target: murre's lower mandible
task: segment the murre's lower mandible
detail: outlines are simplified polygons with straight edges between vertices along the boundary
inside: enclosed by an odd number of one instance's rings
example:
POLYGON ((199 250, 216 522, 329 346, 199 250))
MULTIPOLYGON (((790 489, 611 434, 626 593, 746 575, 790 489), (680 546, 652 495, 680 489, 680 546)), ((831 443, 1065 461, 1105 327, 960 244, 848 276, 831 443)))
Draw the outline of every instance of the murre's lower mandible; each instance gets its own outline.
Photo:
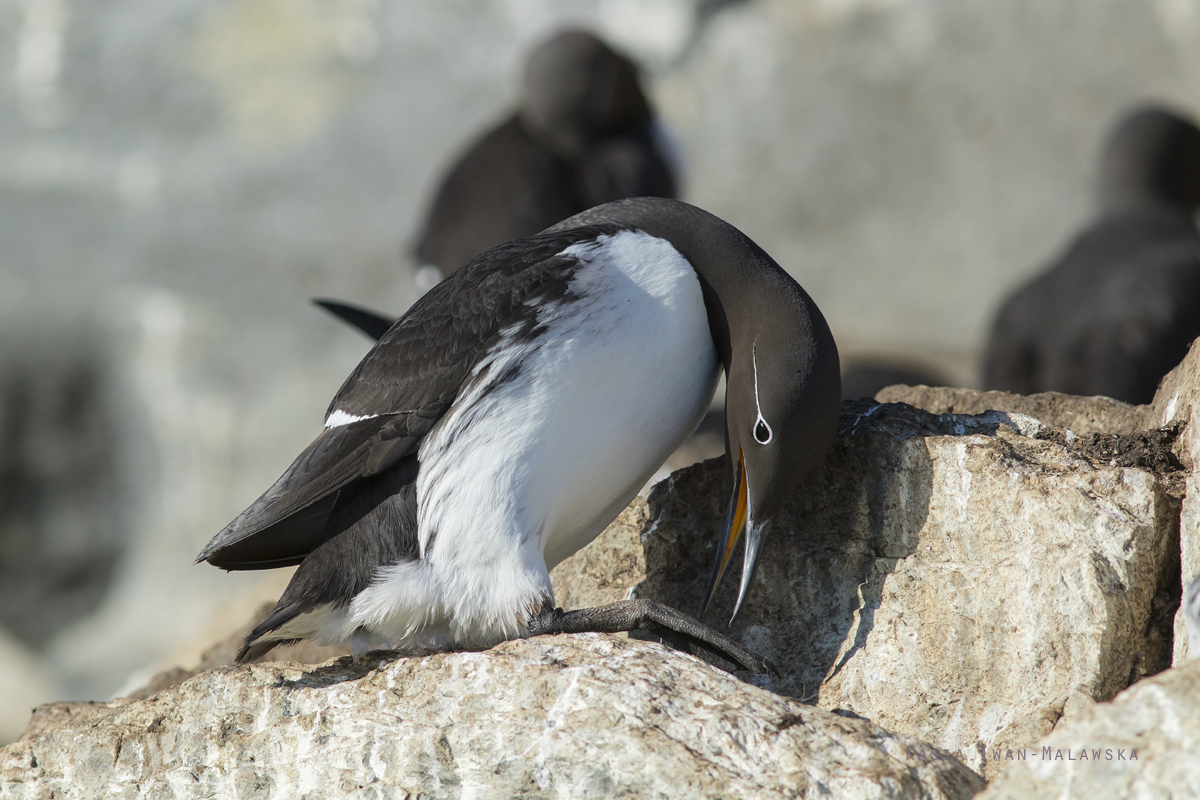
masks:
POLYGON ((772 517, 803 478, 824 459, 834 437, 841 400, 837 349, 822 315, 802 288, 742 232, 702 210, 673 200, 639 198, 599 206, 532 237, 487 250, 428 293, 388 329, 345 382, 328 408, 324 430, 270 489, 210 542, 197 558, 228 570, 300 565, 271 615, 248 636, 237 660, 252 660, 278 645, 309 637, 322 644, 349 643, 358 653, 373 647, 432 649, 485 647, 508 638, 547 633, 644 629, 674 632, 705 651, 759 672, 771 667, 762 657, 675 610, 646 599, 569 612, 555 608, 548 570, 595 538, 702 419, 723 366, 727 374, 726 433, 730 501, 705 603, 709 602, 740 537, 745 539, 745 559, 735 616, 745 600, 772 517))

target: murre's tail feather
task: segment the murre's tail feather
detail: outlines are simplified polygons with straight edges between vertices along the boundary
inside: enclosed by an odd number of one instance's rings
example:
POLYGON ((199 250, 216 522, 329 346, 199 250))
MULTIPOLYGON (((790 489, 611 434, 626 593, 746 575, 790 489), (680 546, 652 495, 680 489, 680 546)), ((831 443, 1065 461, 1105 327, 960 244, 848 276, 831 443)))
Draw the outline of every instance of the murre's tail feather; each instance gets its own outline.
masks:
POLYGON ((355 305, 326 299, 316 298, 312 302, 343 321, 356 328, 377 342, 397 320, 355 305))

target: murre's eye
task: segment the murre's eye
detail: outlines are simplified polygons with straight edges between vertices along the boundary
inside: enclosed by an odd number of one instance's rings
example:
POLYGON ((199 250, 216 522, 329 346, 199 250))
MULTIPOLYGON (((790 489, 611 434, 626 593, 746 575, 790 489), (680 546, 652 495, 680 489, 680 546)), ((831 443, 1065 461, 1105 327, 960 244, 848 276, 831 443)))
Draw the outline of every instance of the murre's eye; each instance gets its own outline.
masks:
POLYGON ((773 439, 773 433, 771 428, 763 417, 759 397, 757 370, 756 347, 756 339, 752 346, 752 361, 754 380, 754 396, 757 414, 756 422, 753 431, 755 441, 762 445, 768 444, 773 439))

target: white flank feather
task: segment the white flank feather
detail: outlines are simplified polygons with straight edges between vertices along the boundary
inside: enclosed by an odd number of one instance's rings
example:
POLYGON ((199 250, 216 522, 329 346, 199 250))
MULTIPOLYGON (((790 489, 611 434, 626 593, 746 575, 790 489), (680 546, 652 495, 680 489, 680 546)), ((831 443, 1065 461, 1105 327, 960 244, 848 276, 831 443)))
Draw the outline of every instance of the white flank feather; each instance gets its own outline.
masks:
POLYGON ((363 416, 354 415, 339 409, 334 411, 329 415, 324 424, 324 428, 332 428, 346 425, 363 420, 375 418, 379 416, 378 414, 361 415, 363 416))

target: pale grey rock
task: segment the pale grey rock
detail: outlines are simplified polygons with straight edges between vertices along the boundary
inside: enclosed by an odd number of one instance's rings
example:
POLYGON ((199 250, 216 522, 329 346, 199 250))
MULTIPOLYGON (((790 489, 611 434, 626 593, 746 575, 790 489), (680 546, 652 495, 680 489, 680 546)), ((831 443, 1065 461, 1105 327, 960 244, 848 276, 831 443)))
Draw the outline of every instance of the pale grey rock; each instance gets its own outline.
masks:
POLYGON ((1186 629, 1188 650, 1184 658, 1191 660, 1200 654, 1200 575, 1196 575, 1184 588, 1180 612, 1184 619, 1184 624, 1186 629))
POLYGON ((507 642, 488 651, 386 660, 377 652, 359 666, 346 657, 315 668, 276 663, 214 669, 146 700, 56 704, 39 708, 24 738, 0 751, 0 795, 11 800, 116 796, 191 798, 476 797, 710 797, 969 798, 984 787, 981 778, 948 755, 918 741, 760 690, 694 659, 654 644, 598 635, 507 642))
MULTIPOLYGON (((1154 401, 1146 406, 1131 406, 1103 397, 1083 398, 1051 393, 1023 396, 1002 392, 976 392, 972 390, 898 386, 887 387, 876 396, 882 402, 905 402, 935 413, 978 413, 988 408, 1023 413, 1078 434, 1116 434, 1136 437, 1136 432, 1167 426, 1183 426, 1183 434, 1171 449, 1187 472, 1176 476, 1184 480, 1184 485, 1173 490, 1183 498, 1179 524, 1180 548, 1180 585, 1185 586, 1200 573, 1200 479, 1193 470, 1200 464, 1200 424, 1189 424, 1200 396, 1200 348, 1193 347, 1186 358, 1162 380, 1154 401)), ((1172 665, 1180 666, 1195 656, 1184 608, 1182 604, 1174 617, 1172 665)))
MULTIPOLYGON (((1200 476, 1193 473, 1188 476, 1180 521, 1180 586, 1186 587, 1200 575, 1200 476)), ((1188 608, 1181 602, 1174 621, 1174 643, 1172 665, 1178 667, 1200 656, 1200 648, 1192 644, 1192 637, 1187 614, 1188 608)))
MULTIPOLYGON (((934 416, 907 405, 844 404, 841 433, 827 463, 800 491, 774 526, 746 606, 731 634, 779 663, 784 676, 761 684, 831 709, 842 709, 962 755, 970 766, 990 775, 988 749, 1013 741, 1034 741, 1051 730, 1072 695, 1105 701, 1140 677, 1168 666, 1170 617, 1158 606, 1172 579, 1178 516, 1178 465, 1170 461, 1172 431, 1121 439, 1127 446, 1115 466, 1104 436, 1078 437, 1017 413, 934 416)), ((645 568, 630 557, 631 537, 598 541, 562 565, 573 575, 571 598, 600 598, 583 587, 589 575, 604 576, 607 599, 629 594, 658 599, 694 614, 703 596, 726 497, 723 461, 717 460, 676 472, 627 513, 641 517, 645 568)), ((731 608, 737 581, 727 581, 718 593, 709 622, 718 625, 731 608)))
POLYGON ((1200 669, 1200 660, 1139 681, 1109 702, 1096 704, 1074 716, 1067 716, 1049 736, 1029 745, 1023 761, 1017 752, 978 800, 1037 800, 1041 798, 1060 800, 1099 800, 1133 798, 1200 798, 1200 669))
MULTIPOLYGON (((1153 401, 1146 409, 1146 427, 1167 425, 1173 422, 1186 422, 1190 420, 1192 410, 1200 400, 1200 349, 1193 343, 1189 353, 1180 364, 1163 378, 1153 401)), ((1200 454, 1200 432, 1192 427, 1185 438, 1189 453, 1193 455, 1200 454)))
MULTIPOLYGON (((1165 425, 1175 423, 1187 423, 1181 441, 1184 460, 1192 470, 1187 478, 1180 522, 1180 585, 1186 587, 1200 572, 1200 475, 1197 471, 1200 467, 1200 407, 1200 349, 1194 344, 1183 361, 1162 380, 1154 401, 1147 409, 1147 421, 1151 424, 1165 425)), ((1173 665, 1179 667, 1200 654, 1191 647, 1185 608, 1181 605, 1175 617, 1173 665)))
POLYGON ((1079 435, 1092 433, 1127 434, 1158 426, 1146 420, 1146 407, 1133 406, 1105 397, 1081 397, 1052 392, 1024 396, 1002 391, 980 391, 958 388, 896 385, 887 387, 876 394, 875 399, 882 403, 906 403, 936 414, 978 414, 990 411, 1014 412, 1035 418, 1051 426, 1069 430, 1079 435))

